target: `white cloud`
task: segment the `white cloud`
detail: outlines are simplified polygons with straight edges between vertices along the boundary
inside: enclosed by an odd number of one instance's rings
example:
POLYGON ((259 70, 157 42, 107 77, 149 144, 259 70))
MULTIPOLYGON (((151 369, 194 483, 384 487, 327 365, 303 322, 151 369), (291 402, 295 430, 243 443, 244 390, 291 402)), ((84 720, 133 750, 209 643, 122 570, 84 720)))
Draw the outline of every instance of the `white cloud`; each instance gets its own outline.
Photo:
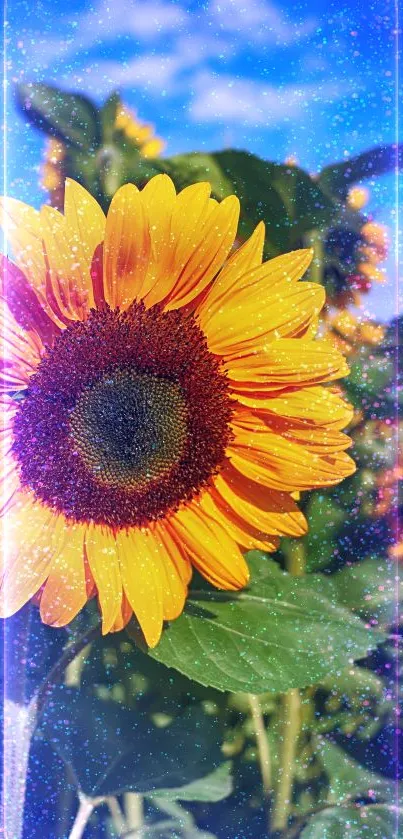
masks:
POLYGON ((350 86, 340 83, 326 82, 322 84, 286 85, 278 88, 249 79, 226 76, 215 76, 210 73, 199 74, 195 87, 196 92, 190 107, 190 116, 195 122, 232 123, 254 126, 270 126, 287 123, 302 117, 306 111, 316 104, 323 106, 343 97, 350 92, 350 86))
POLYGON ((211 16, 215 18, 221 32, 226 32, 236 34, 241 38, 245 38, 246 32, 256 42, 286 46, 308 36, 315 30, 317 23, 315 19, 311 18, 299 21, 288 20, 279 8, 268 0, 212 0, 209 9, 211 16))
POLYGON ((129 88, 161 93, 169 89, 171 93, 174 87, 176 74, 181 65, 174 56, 166 55, 146 54, 127 62, 111 61, 94 62, 86 67, 84 71, 73 72, 63 80, 63 87, 94 93, 98 99, 116 89, 129 88))
POLYGON ((80 16, 79 21, 80 36, 86 40, 92 42, 100 38, 108 40, 118 36, 134 36, 146 40, 154 39, 156 36, 175 31, 186 22, 187 12, 178 3, 166 2, 162 0, 101 0, 92 11, 80 16))

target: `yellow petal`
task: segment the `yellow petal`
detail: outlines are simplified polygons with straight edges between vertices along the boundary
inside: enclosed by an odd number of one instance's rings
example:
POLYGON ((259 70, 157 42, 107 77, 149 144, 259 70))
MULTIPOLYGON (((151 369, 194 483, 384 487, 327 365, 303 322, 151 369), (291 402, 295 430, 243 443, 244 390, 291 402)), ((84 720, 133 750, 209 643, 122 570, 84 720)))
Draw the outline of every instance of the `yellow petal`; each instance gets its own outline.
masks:
POLYGON ((64 525, 64 518, 56 515, 48 508, 37 502, 30 496, 21 492, 16 501, 11 507, 2 521, 2 545, 3 565, 0 589, 0 617, 8 617, 16 612, 33 597, 47 578, 51 565, 57 553, 61 529, 64 525))
POLYGON ((142 284, 139 294, 149 308, 162 298, 172 286, 173 280, 172 276, 174 241, 171 235, 172 217, 176 199, 176 193, 172 180, 166 175, 157 175, 149 181, 141 192, 141 198, 148 225, 150 240, 150 257, 147 272, 142 284))
POLYGON ((88 527, 85 536, 85 553, 96 585, 103 622, 102 627, 103 634, 108 634, 120 611, 122 600, 122 585, 119 566, 117 546, 115 536, 108 528, 93 524, 88 527))
POLYGON ((234 196, 230 196, 217 205, 208 204, 208 211, 200 230, 202 237, 195 248, 189 252, 188 258, 165 304, 166 309, 176 309, 186 305, 197 297, 211 282, 223 264, 234 243, 239 217, 239 200, 234 196))
POLYGON ((0 200, 0 223, 4 230, 6 239, 11 245, 14 263, 21 269, 33 289, 38 293, 38 297, 42 303, 46 304, 46 268, 43 250, 40 214, 37 210, 15 199, 3 196, 0 200))
POLYGON ((265 488, 241 476, 234 468, 230 467, 215 479, 215 488, 220 495, 235 512, 262 533, 278 535, 302 536, 307 530, 307 524, 304 516, 289 494, 265 488))
POLYGON ((92 260, 96 249, 103 240, 105 231, 105 216, 100 206, 90 193, 74 180, 67 178, 65 184, 65 194, 64 213, 69 241, 74 261, 74 265, 78 263, 78 271, 81 277, 80 293, 87 297, 89 307, 94 306, 91 277, 90 273, 92 260))
POLYGON ((0 379, 0 388, 5 391, 13 391, 26 388, 30 377, 36 370, 40 362, 43 349, 42 341, 36 333, 23 330, 16 321, 4 301, 0 301, 0 349, 2 360, 0 379))
POLYGON ((151 647, 155 647, 161 636, 164 614, 164 595, 163 586, 165 581, 161 569, 161 564, 157 554, 156 543, 149 531, 143 531, 139 529, 132 529, 128 531, 120 531, 117 535, 121 573, 124 590, 127 598, 140 625, 147 643, 151 647))
POLYGON ((343 452, 321 455, 306 448, 269 430, 257 417, 252 416, 243 418, 239 416, 232 424, 235 437, 228 449, 228 455, 234 467, 245 476, 269 488, 290 492, 334 485, 355 471, 355 463, 343 452))
POLYGON ((208 323, 228 305, 232 306, 236 301, 237 295, 248 289, 248 294, 258 290, 262 294, 266 296, 277 287, 284 290, 301 277, 312 260, 312 250, 299 250, 277 257, 266 262, 262 266, 262 258, 265 230, 264 225, 261 221, 249 240, 232 255, 212 286, 198 311, 202 328, 208 331, 208 323))
POLYGON ((304 334, 323 307, 325 300, 325 293, 322 286, 310 282, 294 283, 280 284, 265 295, 264 284, 261 290, 258 285, 250 292, 247 287, 234 297, 234 301, 218 311, 204 328, 210 351, 229 358, 255 352, 270 341, 280 337, 291 338, 304 334))
POLYGON ((203 494, 199 500, 199 504, 202 511, 221 526, 236 543, 245 551, 254 550, 259 550, 271 552, 277 549, 278 545, 278 541, 275 536, 265 534, 259 530, 244 518, 237 511, 230 507, 220 494, 212 489, 203 494))
POLYGON ((353 408, 338 395, 330 389, 319 386, 301 388, 267 396, 261 393, 255 395, 237 392, 237 400, 246 406, 277 416, 293 419, 314 426, 328 426, 333 428, 342 429, 350 423, 354 413, 353 408))
POLYGON ((288 386, 297 386, 302 384, 315 385, 348 375, 348 366, 343 356, 329 343, 325 341, 304 341, 293 338, 272 341, 251 355, 230 359, 226 365, 229 377, 234 382, 233 386, 236 391, 246 389, 242 386, 246 383, 247 389, 267 392, 288 386))
POLYGON ((49 574, 41 594, 40 605, 40 613, 43 623, 57 627, 64 626, 73 620, 86 603, 87 599, 84 559, 84 527, 80 525, 73 525, 67 523, 59 530, 59 541, 56 554, 52 562, 49 574))
POLYGON ((243 587, 249 579, 249 573, 247 565, 239 548, 234 540, 228 535, 223 526, 205 513, 195 501, 189 506, 180 510, 170 518, 169 522, 178 539, 180 539, 189 554, 193 564, 207 580, 217 587, 230 590, 235 590, 243 587))
POLYGON ((112 201, 107 215, 104 250, 104 292, 106 302, 113 308, 119 307, 124 311, 138 296, 147 272, 150 255, 150 234, 142 198, 136 186, 132 184, 126 184, 117 191, 112 201))

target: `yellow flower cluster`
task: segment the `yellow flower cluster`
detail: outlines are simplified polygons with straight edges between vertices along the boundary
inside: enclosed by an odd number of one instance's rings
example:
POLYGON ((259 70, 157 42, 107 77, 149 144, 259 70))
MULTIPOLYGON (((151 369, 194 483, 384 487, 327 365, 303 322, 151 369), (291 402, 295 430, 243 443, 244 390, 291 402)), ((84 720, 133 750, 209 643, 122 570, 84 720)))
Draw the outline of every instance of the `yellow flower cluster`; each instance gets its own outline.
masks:
POLYGON ((325 328, 330 339, 337 349, 347 355, 351 355, 358 348, 364 344, 368 345, 377 346, 382 342, 385 332, 385 327, 381 324, 376 323, 372 321, 359 319, 351 312, 346 309, 342 309, 334 314, 327 316, 325 323, 325 328))
POLYGON ((159 156, 165 147, 164 141, 158 137, 154 136, 154 130, 152 125, 143 123, 137 120, 135 113, 123 105, 117 113, 115 124, 115 128, 122 131, 126 137, 139 147, 141 155, 146 158, 153 158, 159 156))

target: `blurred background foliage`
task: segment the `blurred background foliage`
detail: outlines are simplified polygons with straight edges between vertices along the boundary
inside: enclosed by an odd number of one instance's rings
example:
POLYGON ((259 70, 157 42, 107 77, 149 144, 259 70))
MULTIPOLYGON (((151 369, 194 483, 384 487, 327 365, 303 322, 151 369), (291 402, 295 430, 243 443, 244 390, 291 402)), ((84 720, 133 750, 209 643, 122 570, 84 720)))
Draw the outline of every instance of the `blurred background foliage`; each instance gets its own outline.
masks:
MULTIPOLYGON (((396 148, 378 148, 329 167, 314 178, 290 160, 279 166, 237 149, 163 157, 164 143, 113 94, 100 110, 83 96, 68 94, 44 85, 23 85, 17 91, 19 104, 27 118, 46 136, 41 178, 51 204, 62 211, 65 176, 82 182, 106 210, 117 187, 129 181, 140 187, 155 173, 168 172, 178 189, 196 181, 209 180, 217 200, 235 192, 241 200, 240 243, 262 218, 266 225, 266 259, 296 247, 312 245, 315 254, 309 278, 324 285, 328 296, 319 331, 348 355, 352 375, 339 386, 356 410, 350 430, 358 471, 338 487, 304 494, 300 501, 309 522, 309 533, 301 540, 283 539, 279 551, 270 557, 249 554, 253 574, 249 594, 258 595, 259 604, 213 592, 195 575, 186 612, 167 630, 159 646, 148 655, 135 628, 101 638, 96 625, 96 612, 91 603, 65 633, 43 627, 33 612, 27 685, 28 697, 40 688, 44 709, 31 753, 26 809, 30 814, 29 838, 70 836, 79 799, 91 809, 84 835, 88 839, 123 837, 178 839, 247 839, 251 837, 321 839, 395 838, 399 815, 398 711, 402 698, 399 692, 399 581, 403 547, 397 524, 403 473, 398 405, 400 321, 384 325, 366 319, 360 306, 372 283, 394 281, 381 270, 389 247, 389 232, 365 211, 370 196, 364 182, 393 169, 399 156, 396 148), (62 684, 44 690, 43 677, 53 666, 62 684), (76 659, 70 650, 82 648, 76 659)), ((11 638, 18 616, 7 627, 11 638)))

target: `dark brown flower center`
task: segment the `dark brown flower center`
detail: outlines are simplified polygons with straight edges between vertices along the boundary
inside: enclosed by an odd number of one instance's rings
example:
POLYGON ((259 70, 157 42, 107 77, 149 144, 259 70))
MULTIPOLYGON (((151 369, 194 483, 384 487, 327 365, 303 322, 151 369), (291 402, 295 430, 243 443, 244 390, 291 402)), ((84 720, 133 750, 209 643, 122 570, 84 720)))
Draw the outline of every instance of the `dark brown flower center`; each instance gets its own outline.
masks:
POLYGON ((72 442, 82 459, 99 483, 124 489, 144 489, 150 483, 168 475, 183 454, 187 435, 187 408, 180 386, 175 382, 128 370, 117 370, 105 376, 81 394, 70 416, 72 442))
POLYGON ((164 313, 158 306, 148 310, 141 304, 133 304, 125 314, 106 308, 92 312, 86 321, 73 324, 63 332, 43 359, 17 412, 14 423, 14 453, 19 464, 22 483, 52 508, 77 521, 105 524, 115 529, 143 525, 176 509, 182 502, 191 498, 207 483, 223 462, 230 435, 231 402, 228 395, 226 378, 221 371, 218 360, 208 351, 205 337, 193 318, 179 311, 164 313))

